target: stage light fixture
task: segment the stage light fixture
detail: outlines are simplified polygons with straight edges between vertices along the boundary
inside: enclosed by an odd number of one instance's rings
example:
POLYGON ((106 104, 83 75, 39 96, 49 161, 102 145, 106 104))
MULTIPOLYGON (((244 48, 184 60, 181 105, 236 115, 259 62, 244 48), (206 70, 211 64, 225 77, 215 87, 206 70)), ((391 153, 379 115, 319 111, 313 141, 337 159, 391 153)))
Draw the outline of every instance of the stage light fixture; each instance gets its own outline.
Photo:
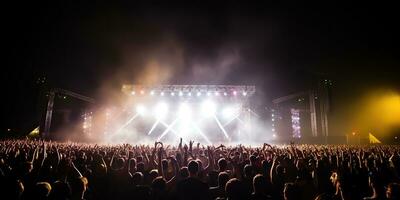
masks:
POLYGON ((141 90, 140 93, 141 94, 143 95, 145 93, 144 90, 141 90))
POLYGON ((151 95, 153 96, 155 93, 154 91, 151 91, 150 94, 151 95))
POLYGON ((197 96, 201 96, 201 92, 197 92, 197 96))
POLYGON ((226 92, 222 93, 225 95, 223 96, 227 96, 227 93, 226 92))
POLYGON ((136 93, 137 92, 133 91, 132 90, 131 95, 135 95, 136 93))
POLYGON ((190 91, 188 94, 188 96, 191 96, 192 95, 190 91))
POLYGON ((175 96, 175 93, 173 92, 171 92, 171 96, 175 96))
POLYGON ((219 92, 215 92, 215 96, 219 96, 219 92))
POLYGON ((207 96, 210 96, 211 94, 211 92, 207 92, 207 96))
POLYGON ((245 96, 248 94, 245 92, 243 92, 242 95, 245 96))
POLYGON ((164 96, 164 92, 161 92, 160 95, 163 96, 164 96))
POLYGON ((233 95, 236 96, 237 95, 237 91, 233 91, 233 95))
POLYGON ((183 96, 183 92, 181 90, 179 93, 179 96, 183 96))

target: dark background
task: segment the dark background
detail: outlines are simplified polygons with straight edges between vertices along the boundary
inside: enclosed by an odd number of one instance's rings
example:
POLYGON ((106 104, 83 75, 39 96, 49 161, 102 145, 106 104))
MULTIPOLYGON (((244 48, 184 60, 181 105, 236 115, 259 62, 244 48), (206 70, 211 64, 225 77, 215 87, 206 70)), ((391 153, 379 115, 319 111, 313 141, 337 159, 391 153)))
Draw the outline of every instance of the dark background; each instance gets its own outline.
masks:
POLYGON ((143 83, 142 76, 150 60, 156 60, 159 66, 173 72, 168 78, 160 80, 160 83, 182 84, 255 84, 260 97, 259 104, 268 105, 273 98, 310 88, 319 80, 327 78, 333 80, 333 114, 340 118, 341 109, 356 102, 351 100, 367 91, 376 88, 387 88, 400 91, 399 66, 399 50, 398 11, 394 4, 379 2, 368 3, 366 2, 325 3, 318 2, 300 3, 288 2, 284 4, 272 3, 246 5, 241 3, 195 1, 188 4, 157 3, 140 4, 133 1, 103 2, 75 1, 19 2, 7 3, 2 6, 2 47, 3 51, 1 84, 2 90, 2 132, 9 128, 16 132, 29 130, 37 125, 43 102, 43 91, 52 87, 60 87, 94 97, 99 97, 99 90, 106 85, 118 90, 122 83, 143 83))

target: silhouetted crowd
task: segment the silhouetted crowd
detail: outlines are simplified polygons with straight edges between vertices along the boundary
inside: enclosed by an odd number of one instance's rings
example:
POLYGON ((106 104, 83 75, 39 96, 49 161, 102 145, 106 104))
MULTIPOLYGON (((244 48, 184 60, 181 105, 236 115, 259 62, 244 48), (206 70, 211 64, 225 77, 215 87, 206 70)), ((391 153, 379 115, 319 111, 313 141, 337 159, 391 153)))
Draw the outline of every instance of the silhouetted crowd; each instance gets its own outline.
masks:
POLYGON ((73 143, 63 143, 34 140, 0 140, 0 179, 1 199, 74 199, 103 200, 107 199, 170 200, 244 200, 283 199, 287 200, 298 199, 400 199, 400 154, 400 146, 384 146, 296 145, 274 146, 267 144, 259 147, 237 146, 205 146, 191 141, 187 144, 183 144, 182 140, 175 146, 167 146, 160 142, 150 145, 132 145, 128 144, 112 145, 104 145, 73 143))

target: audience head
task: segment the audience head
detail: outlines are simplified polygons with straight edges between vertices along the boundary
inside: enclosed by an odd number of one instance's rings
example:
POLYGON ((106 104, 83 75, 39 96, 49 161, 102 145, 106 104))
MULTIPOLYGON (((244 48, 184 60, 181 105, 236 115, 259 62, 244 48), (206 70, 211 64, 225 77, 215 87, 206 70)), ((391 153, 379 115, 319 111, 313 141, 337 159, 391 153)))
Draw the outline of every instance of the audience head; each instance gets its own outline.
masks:
POLYGON ((196 176, 198 174, 199 170, 199 165, 197 161, 193 160, 191 161, 190 161, 188 165, 188 169, 190 176, 196 176))
POLYGON ((49 195, 51 191, 52 187, 51 186, 48 182, 37 182, 35 186, 34 193, 35 199, 46 199, 49 195))
POLYGON ((143 183, 144 177, 142 173, 140 172, 135 172, 132 176, 132 181, 134 185, 142 185, 143 183))
POLYGON ((137 171, 144 173, 145 171, 145 163, 143 162, 138 162, 137 165, 137 171))
POLYGON ((254 167, 252 165, 248 164, 246 164, 244 168, 244 174, 246 178, 251 179, 253 178, 254 174, 254 167))
POLYGON ((293 183, 285 183, 284 188, 284 192, 283 190, 284 195, 284 199, 287 200, 291 200, 298 199, 298 196, 299 192, 297 186, 293 183))
POLYGON ((258 194, 261 193, 266 193, 264 192, 267 188, 267 184, 266 179, 262 174, 257 174, 253 179, 253 187, 254 193, 258 194))
POLYGON ((231 179, 226 183, 225 191, 228 199, 229 200, 241 200, 245 198, 244 195, 242 183, 239 179, 235 178, 231 179))
POLYGON ((222 171, 226 171, 227 170, 227 166, 228 164, 226 160, 224 159, 226 158, 220 158, 218 161, 219 170, 222 172, 222 171))
POLYGON ((80 178, 75 178, 70 182, 71 192, 72 196, 79 197, 83 197, 83 196, 87 189, 88 185, 88 181, 86 177, 78 177, 80 178))
POLYGON ((64 182, 60 181, 57 181, 52 184, 52 189, 50 195, 51 199, 68 199, 68 198, 70 195, 70 189, 68 184, 64 182))
POLYGON ((181 167, 179 171, 179 174, 180 178, 185 178, 189 177, 189 172, 187 167, 181 167))
POLYGON ((151 185, 152 189, 158 192, 161 192, 166 190, 166 182, 164 178, 160 176, 158 177, 157 177, 153 180, 151 185))

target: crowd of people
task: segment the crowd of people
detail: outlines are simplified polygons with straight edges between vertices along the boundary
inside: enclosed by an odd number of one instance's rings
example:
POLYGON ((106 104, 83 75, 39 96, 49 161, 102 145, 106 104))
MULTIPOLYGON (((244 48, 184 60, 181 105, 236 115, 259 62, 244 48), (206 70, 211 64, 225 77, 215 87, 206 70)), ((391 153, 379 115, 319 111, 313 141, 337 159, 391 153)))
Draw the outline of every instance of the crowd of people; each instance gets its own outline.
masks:
POLYGON ((301 199, 400 199, 400 147, 383 145, 375 146, 308 145, 288 145, 278 146, 266 144, 260 147, 236 146, 205 146, 191 141, 187 144, 183 144, 182 139, 175 147, 158 142, 153 145, 133 145, 129 144, 105 145, 74 143, 65 143, 36 140, 2 140, 0 144, 0 184, 2 199, 76 199, 101 200, 105 199, 174 200, 224 200, 301 199))

